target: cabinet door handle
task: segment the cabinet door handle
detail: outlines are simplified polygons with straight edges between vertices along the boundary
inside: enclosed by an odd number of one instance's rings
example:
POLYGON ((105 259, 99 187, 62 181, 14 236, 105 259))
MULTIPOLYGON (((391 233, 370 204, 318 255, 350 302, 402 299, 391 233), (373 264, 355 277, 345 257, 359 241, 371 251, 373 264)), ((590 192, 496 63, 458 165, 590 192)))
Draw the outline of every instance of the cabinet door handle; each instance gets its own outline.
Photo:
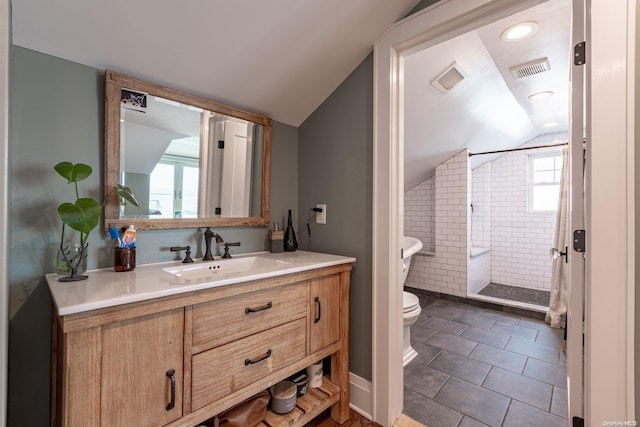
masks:
POLYGON ((248 307, 245 308, 245 314, 248 314, 263 311, 272 308, 273 305, 271 301, 270 300, 267 304, 259 307, 254 308, 248 307))
POLYGON ((166 376, 170 379, 170 401, 167 405, 166 408, 167 412, 175 407, 175 395, 176 389, 175 370, 171 369, 166 372, 166 376))
POLYGON ((316 323, 320 321, 321 315, 321 305, 319 297, 316 296, 314 299, 316 306, 316 316, 314 320, 314 323, 316 323))
POLYGON ((259 356, 255 359, 252 359, 246 358, 244 363, 246 367, 247 366, 251 364, 255 364, 264 360, 265 360, 271 356, 272 350, 268 349, 266 353, 263 355, 259 356))

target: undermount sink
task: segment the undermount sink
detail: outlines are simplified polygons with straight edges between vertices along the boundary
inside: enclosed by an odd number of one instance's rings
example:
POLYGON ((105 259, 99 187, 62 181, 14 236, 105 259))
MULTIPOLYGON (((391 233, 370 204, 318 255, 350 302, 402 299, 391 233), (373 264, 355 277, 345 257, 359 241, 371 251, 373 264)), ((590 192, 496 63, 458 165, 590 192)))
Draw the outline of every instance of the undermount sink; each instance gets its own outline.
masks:
POLYGON ((267 269, 271 269, 277 267, 286 267, 291 265, 292 262, 273 259, 257 256, 246 257, 230 259, 224 259, 216 261, 187 264, 163 268, 164 271, 178 278, 185 280, 200 280, 205 279, 216 280, 228 275, 240 273, 245 273, 249 274, 254 272, 258 273, 267 269))

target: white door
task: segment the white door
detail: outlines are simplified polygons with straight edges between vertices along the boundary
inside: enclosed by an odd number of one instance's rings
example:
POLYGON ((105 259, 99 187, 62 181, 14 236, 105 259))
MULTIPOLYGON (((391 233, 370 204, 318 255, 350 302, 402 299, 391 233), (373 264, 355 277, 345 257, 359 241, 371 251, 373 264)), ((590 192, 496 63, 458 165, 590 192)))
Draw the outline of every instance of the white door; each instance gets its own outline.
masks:
POLYGON ((576 45, 585 42, 585 9, 584 0, 574 0, 572 10, 572 44, 574 48, 574 57, 571 65, 570 106, 569 149, 570 181, 569 196, 570 200, 569 241, 573 242, 569 249, 569 290, 567 312, 567 365, 568 387, 569 422, 575 417, 584 418, 584 341, 583 337, 585 282, 585 260, 583 247, 585 224, 585 168, 583 143, 585 135, 584 113, 585 109, 584 97, 585 91, 585 62, 575 55, 585 51, 576 45))

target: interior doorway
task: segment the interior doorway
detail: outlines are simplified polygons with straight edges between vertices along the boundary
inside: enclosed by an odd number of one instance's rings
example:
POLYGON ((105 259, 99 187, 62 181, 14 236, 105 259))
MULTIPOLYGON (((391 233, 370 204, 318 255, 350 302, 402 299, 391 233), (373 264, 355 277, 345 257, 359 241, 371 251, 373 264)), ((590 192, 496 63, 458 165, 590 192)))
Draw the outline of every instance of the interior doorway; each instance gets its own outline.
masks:
POLYGON ((401 252, 398 243, 403 232, 403 207, 399 201, 404 190, 403 170, 404 148, 398 141, 403 141, 403 74, 404 60, 407 55, 465 33, 494 21, 519 12, 540 2, 493 1, 463 2, 453 1, 442 5, 437 4, 416 15, 412 33, 405 31, 391 32, 388 37, 376 46, 376 71, 390 69, 392 83, 389 88, 389 80, 382 78, 376 79, 374 92, 378 95, 374 109, 374 115, 377 121, 374 133, 374 169, 381 173, 374 174, 374 202, 376 206, 385 205, 385 209, 376 209, 374 216, 374 259, 389 258, 388 264, 374 264, 374 376, 373 394, 374 417, 378 422, 391 424, 402 405, 402 377, 395 368, 401 366, 399 355, 392 350, 402 347, 392 332, 381 337, 381 322, 390 325, 388 331, 401 330, 400 291, 381 283, 398 283, 399 259, 393 255, 401 252), (387 135, 392 139, 390 145, 380 139, 387 135), (390 370, 377 368, 386 363, 390 370), (386 232, 376 233, 376 229, 390 230, 386 232), (385 308, 382 299, 392 306, 385 308), (387 351, 378 351, 385 346, 387 351), (390 119, 379 119, 386 116, 390 119))
MULTIPOLYGON (((561 153, 568 140, 571 0, 551 0, 404 57, 404 235, 420 239, 427 251, 417 252, 404 290, 423 298, 422 314, 409 329, 418 355, 404 370, 404 413, 427 425, 456 425, 461 419, 508 425, 526 412, 532 425, 567 425, 566 353, 561 352, 564 322, 554 318, 553 329, 541 321, 548 309, 553 278, 557 287, 566 286, 567 270, 552 276, 552 264, 565 268, 563 260, 554 261, 549 252, 554 245, 554 230, 562 234, 562 249, 568 236, 566 224, 567 198, 562 199, 563 209, 559 209, 560 179, 569 166, 561 153), (449 298, 459 297, 476 306, 451 303, 449 298), (545 66, 521 73, 517 71, 541 62, 545 66), (444 295, 432 303, 429 292, 444 295), (522 390, 536 390, 534 398, 522 390), (434 173, 428 174, 431 164, 436 164, 434 173), (509 35, 521 30, 522 37, 509 35)), ((556 303, 566 309, 566 300, 556 303)), ((553 294, 566 298, 566 292, 553 294)))

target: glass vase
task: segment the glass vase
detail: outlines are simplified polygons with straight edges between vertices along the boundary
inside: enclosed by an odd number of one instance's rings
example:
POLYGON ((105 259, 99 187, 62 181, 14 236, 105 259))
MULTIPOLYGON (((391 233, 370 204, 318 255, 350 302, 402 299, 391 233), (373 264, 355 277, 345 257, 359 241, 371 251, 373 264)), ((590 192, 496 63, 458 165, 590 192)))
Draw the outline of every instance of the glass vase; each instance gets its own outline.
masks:
POLYGON ((56 263, 56 271, 58 275, 63 276, 58 281, 73 281, 86 279, 89 276, 83 276, 87 269, 87 256, 88 242, 84 247, 78 242, 65 241, 58 249, 56 263))

